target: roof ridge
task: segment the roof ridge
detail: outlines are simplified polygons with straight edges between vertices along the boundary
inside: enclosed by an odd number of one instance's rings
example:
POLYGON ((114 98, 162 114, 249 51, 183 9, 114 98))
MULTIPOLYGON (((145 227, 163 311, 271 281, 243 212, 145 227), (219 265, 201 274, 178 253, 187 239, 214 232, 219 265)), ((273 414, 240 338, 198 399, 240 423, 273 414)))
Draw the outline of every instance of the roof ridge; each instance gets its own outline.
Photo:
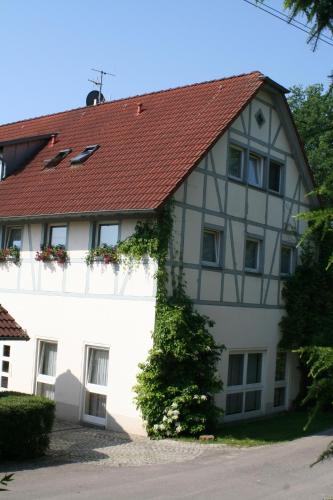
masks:
POLYGON ((8 126, 32 121, 53 116, 59 115, 76 111, 91 109, 97 109, 101 107, 113 104, 119 102, 127 100, 136 99, 140 97, 145 97, 151 95, 160 94, 181 89, 203 85, 211 83, 234 79, 241 78, 255 74, 262 78, 265 78, 265 75, 258 70, 256 70, 246 73, 242 73, 237 75, 233 75, 200 82, 196 82, 184 85, 177 86, 159 90, 147 92, 142 94, 138 94, 131 96, 124 97, 110 101, 102 103, 97 106, 82 106, 52 113, 48 113, 44 115, 41 115, 11 122, 0 124, 0 128, 8 126))

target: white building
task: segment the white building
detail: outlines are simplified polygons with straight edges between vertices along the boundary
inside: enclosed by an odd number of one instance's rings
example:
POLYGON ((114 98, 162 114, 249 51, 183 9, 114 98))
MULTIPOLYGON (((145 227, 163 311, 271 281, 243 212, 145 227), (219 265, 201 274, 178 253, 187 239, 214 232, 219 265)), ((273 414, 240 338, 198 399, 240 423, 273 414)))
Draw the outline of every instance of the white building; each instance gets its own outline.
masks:
POLYGON ((157 265, 152 261, 133 270, 101 262, 88 266, 85 261, 88 250, 103 243, 114 244, 132 234, 137 221, 152 218, 170 197, 174 198, 174 232, 168 265, 176 271, 183 265, 188 291, 198 310, 214 320, 213 335, 227 347, 219 366, 225 389, 216 399, 226 410, 226 419, 247 418, 287 408, 298 391, 297 363, 292 354, 278 353, 279 323, 284 311, 281 294, 284 279, 293 271, 298 258, 296 244, 305 224, 293 218, 297 213, 309 209, 310 201, 306 195, 313 187, 311 174, 284 96, 286 90, 257 71, 249 74, 149 94, 0 126, 1 177, 0 188, 0 216, 2 248, 20 247, 20 260, 0 262, 0 301, 28 331, 31 339, 28 343, 9 343, 11 361, 7 384, 10 390, 41 393, 56 399, 58 416, 76 421, 81 420, 135 433, 143 433, 142 421, 133 401, 138 363, 146 359, 154 326, 156 282, 153 276, 157 265), (67 264, 36 261, 36 253, 44 244, 63 245, 70 256, 67 264))

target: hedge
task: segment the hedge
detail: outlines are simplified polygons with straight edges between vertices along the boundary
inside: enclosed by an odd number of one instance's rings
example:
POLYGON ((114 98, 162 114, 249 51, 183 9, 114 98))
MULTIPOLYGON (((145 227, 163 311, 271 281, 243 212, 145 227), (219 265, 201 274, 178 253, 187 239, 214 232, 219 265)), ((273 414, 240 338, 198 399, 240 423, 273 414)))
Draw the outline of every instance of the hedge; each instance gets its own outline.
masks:
POLYGON ((0 459, 21 459, 38 457, 44 454, 49 445, 49 434, 53 426, 55 411, 55 403, 43 397, 16 392, 4 391, 0 393, 0 459))

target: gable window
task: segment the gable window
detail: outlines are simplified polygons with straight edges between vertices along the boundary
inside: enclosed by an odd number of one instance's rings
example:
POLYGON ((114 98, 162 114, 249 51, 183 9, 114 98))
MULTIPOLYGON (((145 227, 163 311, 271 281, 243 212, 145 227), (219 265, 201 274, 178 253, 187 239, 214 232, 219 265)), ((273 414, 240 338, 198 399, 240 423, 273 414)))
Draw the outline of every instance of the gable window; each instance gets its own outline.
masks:
POLYGON ((48 159, 44 161, 44 168, 52 168, 58 165, 62 160, 68 156, 68 154, 73 150, 70 148, 59 151, 53 158, 48 159))
POLYGON ((253 186, 260 187, 262 186, 263 164, 263 158, 259 156, 252 153, 250 153, 249 157, 247 175, 247 180, 248 184, 253 186))
POLYGON ((278 163, 274 161, 271 160, 269 164, 268 186, 269 190, 273 191, 277 193, 281 193, 282 189, 282 166, 278 163))
POLYGON ((71 163, 72 165, 84 163, 99 147, 99 145, 90 145, 92 146, 87 146, 83 151, 73 158, 71 159, 71 163))
POLYGON ((118 236, 119 228, 118 224, 99 224, 98 229, 97 247, 98 246, 114 246, 117 244, 118 240, 118 236))
POLYGON ((11 248, 15 247, 19 249, 21 249, 22 243, 22 228, 18 227, 10 227, 7 229, 6 246, 7 248, 11 248))
POLYGON ((261 411, 262 388, 263 352, 244 352, 242 353, 232 353, 229 355, 228 370, 228 377, 226 403, 226 416, 230 415, 245 414, 255 411, 261 411))
POLYGON ((54 246, 60 246, 65 248, 66 246, 67 234, 67 226, 50 226, 49 231, 49 245, 54 246))
POLYGON ((202 255, 201 259, 203 264, 210 265, 218 265, 220 262, 220 253, 221 233, 220 231, 211 229, 206 227, 203 232, 202 251, 202 255))
POLYGON ((280 273, 283 275, 288 275, 292 274, 293 268, 293 259, 294 249, 291 247, 286 245, 282 245, 281 250, 281 254, 280 273))
POLYGON ((274 398, 274 407, 282 407, 286 405, 286 379, 287 357, 287 353, 284 351, 278 351, 276 357, 275 379, 274 398))
POLYGON ((85 374, 85 392, 84 415, 84 420, 101 425, 105 425, 106 421, 107 386, 108 380, 109 350, 95 347, 91 347, 87 347, 85 374))
POLYGON ((36 390, 37 394, 48 398, 54 400, 55 392, 56 369, 57 355, 57 342, 39 341, 37 370, 36 379, 36 390))
POLYGON ((235 178, 241 180, 243 176, 244 153, 244 150, 240 148, 235 146, 231 146, 229 150, 229 156, 228 175, 233 178, 235 178))
POLYGON ((245 271, 258 272, 260 271, 260 257, 261 241, 251 238, 247 238, 245 245, 245 271))

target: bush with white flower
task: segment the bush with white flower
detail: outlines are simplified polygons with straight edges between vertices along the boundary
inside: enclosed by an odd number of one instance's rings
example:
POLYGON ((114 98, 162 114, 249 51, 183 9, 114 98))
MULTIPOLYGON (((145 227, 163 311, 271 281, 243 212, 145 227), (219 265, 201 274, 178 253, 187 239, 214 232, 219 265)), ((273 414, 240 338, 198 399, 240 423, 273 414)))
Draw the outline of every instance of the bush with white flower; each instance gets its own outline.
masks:
POLYGON ((173 292, 170 298, 167 292, 169 276, 166 267, 169 243, 172 238, 172 221, 171 205, 166 205, 160 213, 154 229, 155 245, 149 250, 149 245, 145 245, 145 253, 156 259, 158 264, 157 279, 157 293, 155 326, 153 334, 153 346, 145 363, 139 364, 140 370, 135 388, 137 406, 141 412, 148 434, 153 438, 174 437, 180 435, 191 435, 195 436, 208 432, 213 433, 222 412, 215 404, 214 395, 222 390, 222 382, 217 372, 216 367, 224 347, 216 343, 209 330, 214 323, 196 310, 191 299, 185 294, 185 286, 181 276, 177 283, 173 283, 173 292))

